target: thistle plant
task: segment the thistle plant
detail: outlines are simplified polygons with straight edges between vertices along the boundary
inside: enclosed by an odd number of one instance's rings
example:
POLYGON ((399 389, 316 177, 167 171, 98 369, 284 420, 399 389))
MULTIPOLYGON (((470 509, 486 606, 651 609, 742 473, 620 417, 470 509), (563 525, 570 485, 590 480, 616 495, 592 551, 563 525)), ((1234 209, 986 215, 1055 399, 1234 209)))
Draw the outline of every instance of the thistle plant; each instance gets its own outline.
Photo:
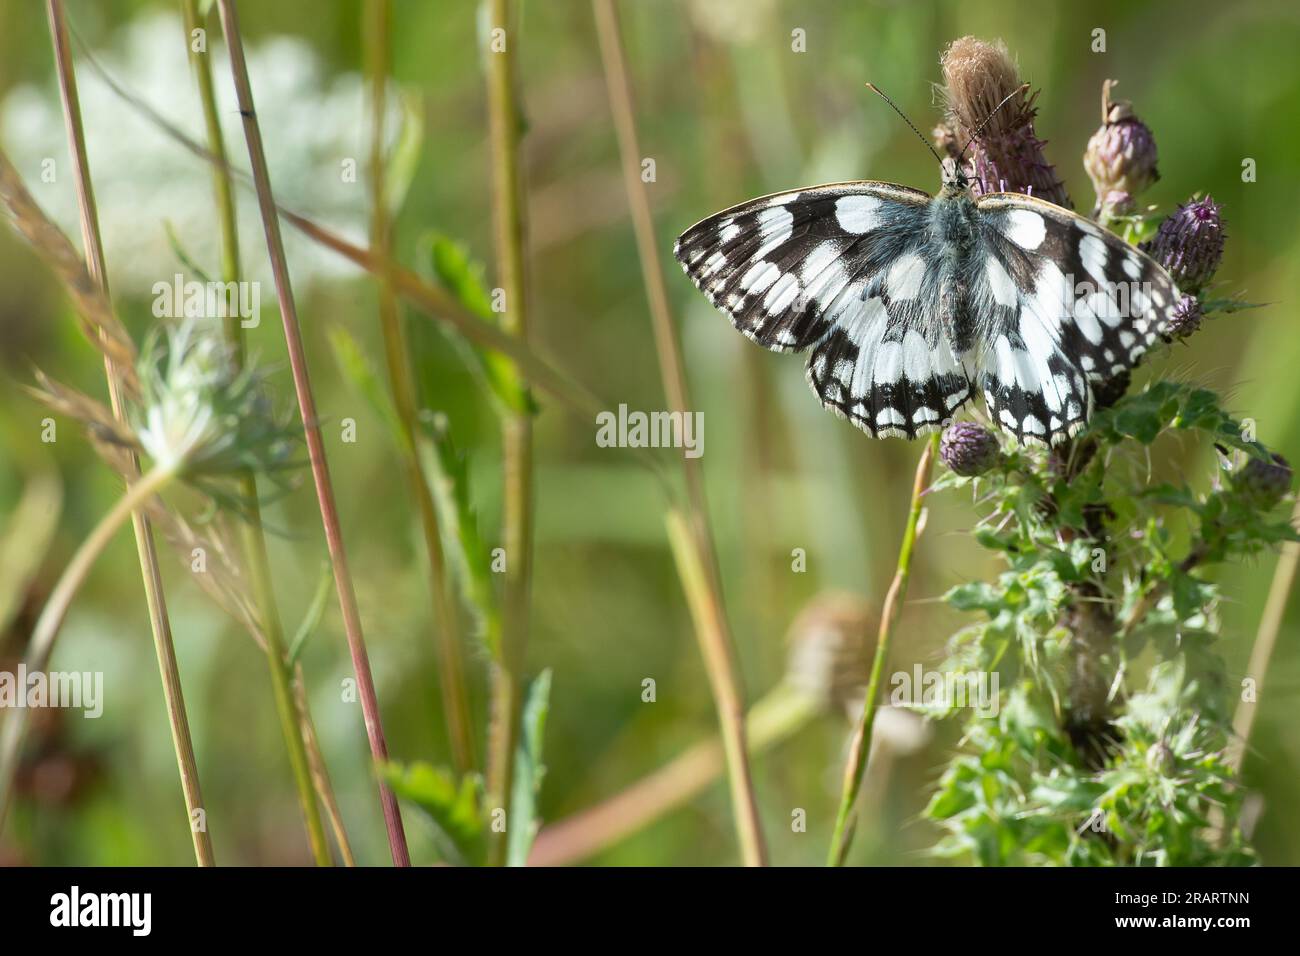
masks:
MULTIPOLYGON (((180 480, 217 504, 238 506, 232 478, 247 468, 275 475, 292 464, 292 433, 272 414, 262 389, 263 375, 252 367, 236 369, 230 350, 213 329, 205 331, 195 320, 188 320, 157 335, 143 352, 132 377, 139 385, 139 397, 126 408, 126 426, 99 402, 41 375, 32 394, 51 408, 84 423, 96 448, 118 474, 130 474, 137 456, 144 455, 147 467, 83 542, 64 569, 33 629, 26 660, 29 671, 44 671, 76 593, 118 530, 137 512, 149 516, 174 538, 196 540, 191 524, 159 505, 158 495, 180 480)), ((4 819, 26 724, 24 711, 18 710, 6 719, 0 739, 0 822, 4 819)), ((251 612, 239 600, 237 587, 223 589, 237 615, 252 621, 251 612)))
MULTIPOLYGON (((962 747, 944 771, 926 813, 943 831, 934 852, 986 864, 1203 865, 1248 863, 1254 858, 1238 823, 1242 794, 1229 754, 1232 714, 1227 675, 1220 656, 1219 588, 1204 572, 1214 565, 1247 559, 1298 536, 1280 507, 1293 486, 1291 468, 1226 409, 1219 395, 1192 382, 1154 378, 1134 389, 1128 375, 1094 385, 1095 412, 1086 432, 1053 450, 1017 448, 975 422, 950 425, 941 441, 942 474, 931 489, 972 493, 978 517, 973 537, 1006 567, 994 580, 960 584, 945 595, 949 605, 978 619, 951 637, 944 672, 999 680, 998 713, 967 717, 962 747), (1204 472, 1163 467, 1170 456, 1194 451, 1208 464, 1204 472)), ((1161 223, 1145 248, 1174 275, 1184 296, 1168 338, 1184 339, 1224 303, 1204 297, 1223 254, 1221 209, 1207 197, 1182 206, 1161 223)), ((1155 139, 1128 104, 1111 103, 1106 83, 1103 125, 1090 141, 1084 163, 1098 192, 1094 219, 1129 233, 1134 197, 1155 180, 1155 139)), ((960 116, 966 89, 983 87, 969 76, 955 85, 949 77, 950 109, 960 116)), ((1025 166, 1026 178, 1004 187, 1027 189, 1044 171, 1025 166)), ((1037 146, 1031 130, 1021 130, 1027 151, 1037 146)), ((1018 77, 1000 74, 1002 86, 1013 89, 1018 77)), ((952 700, 940 712, 958 712, 952 700)))

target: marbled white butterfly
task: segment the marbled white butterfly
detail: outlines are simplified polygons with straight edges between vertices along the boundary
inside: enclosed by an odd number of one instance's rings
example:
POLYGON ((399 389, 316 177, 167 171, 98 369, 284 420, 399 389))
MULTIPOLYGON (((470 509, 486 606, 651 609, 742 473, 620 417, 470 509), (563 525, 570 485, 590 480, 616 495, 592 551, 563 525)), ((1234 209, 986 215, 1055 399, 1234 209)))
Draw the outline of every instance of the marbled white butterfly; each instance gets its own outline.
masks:
POLYGON ((742 203, 699 222, 681 234, 673 251, 690 278, 744 335, 774 352, 811 350, 806 377, 824 405, 875 437, 914 437, 941 428, 979 389, 992 419, 1022 443, 1054 445, 1082 431, 1092 412, 1092 385, 1131 368, 1166 330, 1179 295, 1169 274, 1153 259, 1091 221, 1053 203, 1013 192, 974 196, 959 161, 945 158, 939 195, 883 182, 848 182, 779 193, 742 203))

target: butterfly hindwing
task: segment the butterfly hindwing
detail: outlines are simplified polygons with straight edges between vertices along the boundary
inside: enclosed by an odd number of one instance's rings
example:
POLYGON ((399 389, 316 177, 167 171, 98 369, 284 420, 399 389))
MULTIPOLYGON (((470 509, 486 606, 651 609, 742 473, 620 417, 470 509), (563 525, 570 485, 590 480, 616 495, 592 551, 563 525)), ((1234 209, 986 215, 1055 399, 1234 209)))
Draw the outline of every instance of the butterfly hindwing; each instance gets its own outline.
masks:
POLYGON ((938 323, 939 273, 924 245, 931 198, 922 192, 888 184, 865 182, 829 185, 769 196, 727 210, 690 227, 678 241, 674 251, 690 278, 742 333, 772 351, 799 351, 816 345, 808 364, 809 383, 825 405, 875 436, 911 437, 933 429, 970 395, 969 383, 938 323))
POLYGON ((1019 194, 991 194, 977 200, 981 233, 966 269, 979 377, 991 418, 1023 442, 1053 445, 1081 431, 1091 412, 1091 382, 1104 381, 1133 367, 1167 329, 1179 295, 1169 274, 1150 257, 1086 219, 1060 207, 1019 194))

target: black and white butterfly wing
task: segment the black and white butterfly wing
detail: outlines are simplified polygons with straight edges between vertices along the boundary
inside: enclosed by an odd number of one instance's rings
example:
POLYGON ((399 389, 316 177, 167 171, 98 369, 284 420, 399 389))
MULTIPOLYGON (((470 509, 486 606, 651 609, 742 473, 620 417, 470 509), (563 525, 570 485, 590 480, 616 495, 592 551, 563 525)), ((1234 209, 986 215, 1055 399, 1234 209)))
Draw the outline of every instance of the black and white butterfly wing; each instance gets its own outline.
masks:
POLYGON ((885 183, 862 182, 822 186, 765 197, 730 208, 693 226, 680 237, 673 251, 694 283, 749 338, 773 351, 800 351, 815 345, 808 364, 808 381, 824 404, 876 437, 911 437, 934 429, 971 395, 970 383, 939 322, 940 276, 925 247, 931 197, 920 191, 885 183))
POLYGON ((1103 381, 1132 368, 1168 328, 1179 294, 1169 274, 1146 254, 1088 220, 1054 204, 1019 194, 990 194, 977 199, 981 235, 968 268, 968 303, 973 319, 976 374, 992 419, 1023 443, 1056 444, 1082 431, 1091 412, 1091 382, 1103 381))

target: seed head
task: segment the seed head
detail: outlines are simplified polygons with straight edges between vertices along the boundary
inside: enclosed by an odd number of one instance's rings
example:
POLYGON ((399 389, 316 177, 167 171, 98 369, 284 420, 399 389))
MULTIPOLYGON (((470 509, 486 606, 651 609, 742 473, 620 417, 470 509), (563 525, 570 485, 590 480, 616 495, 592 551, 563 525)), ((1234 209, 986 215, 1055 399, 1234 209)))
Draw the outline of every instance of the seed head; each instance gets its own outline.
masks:
POLYGON ((1198 300, 1193 295, 1183 295, 1175 306, 1168 326, 1166 335, 1170 339, 1181 339, 1191 335, 1200 328, 1203 317, 1203 312, 1198 300))
POLYGON ((945 82, 943 93, 946 103, 945 129, 955 135, 956 149, 964 148, 980 125, 989 120, 967 153, 967 171, 977 195, 1005 190, 1030 194, 1069 208, 1073 206, 1063 185, 1043 151, 1045 142, 1037 138, 1034 131, 1036 93, 1017 92, 1023 84, 1004 43, 991 43, 969 36, 953 41, 940 58, 945 82), (998 110, 999 103, 1015 92, 1011 99, 998 110))

